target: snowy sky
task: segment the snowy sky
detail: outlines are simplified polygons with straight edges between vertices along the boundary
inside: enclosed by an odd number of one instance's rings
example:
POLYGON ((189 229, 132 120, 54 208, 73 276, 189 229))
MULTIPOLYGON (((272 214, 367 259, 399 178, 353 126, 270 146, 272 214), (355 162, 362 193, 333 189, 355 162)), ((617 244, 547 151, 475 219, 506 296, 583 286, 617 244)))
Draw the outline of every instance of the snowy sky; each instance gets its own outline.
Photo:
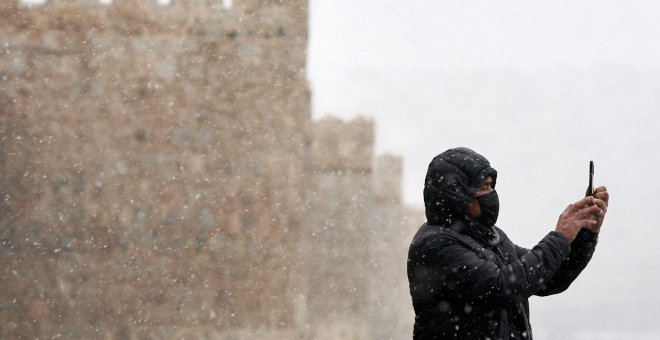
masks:
MULTIPOLYGON (((309 78, 313 96, 313 115, 316 119, 330 113, 347 119, 363 114, 376 120, 376 151, 391 152, 404 156, 404 199, 410 203, 421 203, 424 174, 431 157, 453 146, 468 146, 485 155, 499 172, 498 190, 502 204, 499 223, 518 244, 532 246, 548 231, 553 229, 560 211, 583 195, 587 182, 588 160, 596 161, 596 183, 607 185, 613 198, 597 255, 591 266, 566 294, 536 302, 536 313, 532 312, 532 323, 541 324, 540 332, 567 324, 574 329, 616 329, 615 338, 632 338, 622 330, 635 329, 660 335, 660 326, 656 326, 658 295, 651 277, 660 277, 655 241, 660 235, 653 213, 660 202, 654 173, 659 167, 660 97, 660 1, 478 1, 310 0, 309 78), (570 311, 591 315, 601 313, 603 319, 573 320, 560 316, 570 311), (610 309, 627 308, 617 313, 610 309)), ((631 337, 643 339, 645 332, 631 337)))
MULTIPOLYGON (((603 89, 603 77, 612 82, 627 81, 633 85, 649 73, 657 74, 660 60, 660 1, 574 1, 570 2, 510 1, 453 1, 419 0, 407 3, 393 0, 333 1, 311 0, 309 76, 313 93, 313 115, 318 118, 329 113, 346 118, 362 115, 374 117, 377 123, 377 150, 400 153, 406 157, 405 199, 410 202, 420 202, 418 174, 434 154, 457 144, 480 145, 475 139, 480 135, 513 135, 521 131, 552 128, 556 123, 571 120, 587 124, 596 129, 617 124, 624 114, 637 115, 637 112, 611 112, 613 116, 602 116, 602 108, 585 102, 583 114, 597 119, 576 118, 576 101, 600 101, 606 107, 610 89, 603 89), (555 107, 542 106, 538 101, 552 102, 561 99, 570 103, 552 103, 555 107), (552 121, 535 119, 539 114, 552 121), (456 135, 441 126, 449 126, 456 135)), ((564 131, 547 134, 550 139, 559 134, 565 137, 564 131)), ((636 93, 639 89, 615 89, 636 93)), ((515 144, 529 141, 508 139, 515 144)), ((492 152, 486 156, 498 157, 492 152)))

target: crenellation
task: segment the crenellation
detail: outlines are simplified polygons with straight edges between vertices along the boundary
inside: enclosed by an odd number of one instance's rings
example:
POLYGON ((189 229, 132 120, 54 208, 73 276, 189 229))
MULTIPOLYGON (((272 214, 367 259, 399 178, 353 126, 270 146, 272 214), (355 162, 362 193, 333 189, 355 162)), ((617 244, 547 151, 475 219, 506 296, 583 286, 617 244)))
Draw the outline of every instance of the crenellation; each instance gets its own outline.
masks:
POLYGON ((101 2, 97 0, 45 0, 45 5, 56 6, 77 7, 96 6, 100 6, 101 2))
POLYGON ((10 9, 17 7, 18 3, 16 0, 0 0, 0 11, 2 11, 10 9))
POLYGON ((371 173, 372 169, 373 139, 373 121, 365 118, 359 118, 347 123, 345 123, 336 118, 325 118, 315 124, 313 131, 313 140, 311 148, 312 162, 315 171, 344 173, 345 172, 371 173))

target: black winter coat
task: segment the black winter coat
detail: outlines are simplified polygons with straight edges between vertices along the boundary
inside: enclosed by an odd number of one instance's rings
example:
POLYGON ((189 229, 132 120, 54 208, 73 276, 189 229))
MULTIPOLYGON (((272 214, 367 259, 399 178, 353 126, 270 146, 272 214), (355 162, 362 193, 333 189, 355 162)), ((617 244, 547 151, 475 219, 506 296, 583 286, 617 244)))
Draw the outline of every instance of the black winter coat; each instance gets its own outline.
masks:
POLYGON ((435 158, 429 167, 425 192, 425 199, 427 206, 427 217, 437 225, 427 223, 422 226, 414 237, 409 249, 407 270, 412 300, 416 315, 413 339, 531 339, 528 298, 533 295, 550 295, 565 291, 591 259, 597 240, 597 235, 583 229, 571 244, 559 233, 551 232, 530 250, 514 245, 500 228, 494 227, 492 232, 500 238, 495 245, 475 228, 484 226, 470 222, 464 216, 467 211, 452 207, 442 192, 451 192, 453 201, 460 202, 469 199, 456 194, 472 195, 474 189, 460 189, 461 183, 480 183, 485 176, 497 176, 484 157, 467 148, 449 150, 435 158), (429 211, 429 204, 436 206, 444 205, 441 210, 429 211), (468 179, 452 180, 451 176, 472 177, 468 179), (442 187, 448 183, 460 183, 452 188, 442 187), (433 177, 442 178, 440 187, 433 177), (427 190, 429 185, 436 185, 432 190, 427 190), (441 204, 435 204, 434 200, 442 200, 441 204), (445 156, 452 151, 452 157, 445 156), (447 160, 454 165, 447 166, 447 160))
POLYGON ((510 241, 499 228, 500 242, 497 246, 490 248, 465 235, 448 228, 424 224, 416 234, 410 248, 408 260, 408 274, 415 313, 414 339, 531 339, 531 329, 529 322, 528 298, 533 295, 549 295, 563 292, 579 274, 589 261, 596 243, 595 235, 584 229, 571 244, 559 233, 551 232, 531 250, 519 247, 510 241))

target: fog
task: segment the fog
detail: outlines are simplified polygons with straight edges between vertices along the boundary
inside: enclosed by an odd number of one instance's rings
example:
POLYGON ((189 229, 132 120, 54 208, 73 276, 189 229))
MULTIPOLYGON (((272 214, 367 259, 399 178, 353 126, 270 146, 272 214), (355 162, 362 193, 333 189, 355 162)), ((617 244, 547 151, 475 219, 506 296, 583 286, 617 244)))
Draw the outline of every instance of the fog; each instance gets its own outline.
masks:
MULTIPOLYGON (((398 1, 311 1, 311 5, 309 74, 313 95, 313 114, 318 117, 331 113, 348 118, 362 114, 376 119, 376 150, 400 153, 404 159, 404 198, 409 204, 421 205, 425 169, 432 157, 453 146, 467 146, 486 156, 498 171, 497 189, 502 203, 498 223, 519 246, 531 247, 553 228, 564 206, 581 198, 587 184, 588 160, 595 161, 595 184, 607 186, 611 195, 610 208, 592 262, 566 293, 552 297, 531 299, 531 317, 536 339, 624 339, 657 338, 660 331, 657 321, 659 296, 653 288, 660 271, 655 243, 659 234, 653 212, 658 202, 653 172, 660 164, 656 138, 660 129, 660 48, 659 3, 650 1, 582 1, 576 2, 482 1, 456 2, 423 0, 409 3, 398 1)), ((419 224, 425 221, 420 213, 419 224)))

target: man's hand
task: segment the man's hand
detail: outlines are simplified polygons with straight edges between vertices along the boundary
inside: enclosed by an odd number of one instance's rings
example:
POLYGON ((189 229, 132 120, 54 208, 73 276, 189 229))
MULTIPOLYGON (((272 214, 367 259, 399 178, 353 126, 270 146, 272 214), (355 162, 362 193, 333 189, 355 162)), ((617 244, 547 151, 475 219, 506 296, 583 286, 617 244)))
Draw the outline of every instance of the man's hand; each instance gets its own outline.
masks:
MULTIPOLYGON (((601 227, 596 228, 599 222, 597 216, 602 216, 600 220, 602 225, 602 218, 606 209, 601 209, 604 203, 606 208, 605 201, 589 196, 573 204, 570 204, 559 217, 555 230, 565 236, 569 242, 573 241, 581 228, 585 227, 594 232, 601 227)), ((607 194, 606 188, 604 193, 607 194)))
POLYGON ((601 227, 608 208, 609 194, 606 187, 600 186, 594 190, 594 195, 593 193, 594 200, 594 204, 599 207, 600 211, 594 216, 597 222, 594 226, 588 229, 595 233, 599 233, 601 227))

